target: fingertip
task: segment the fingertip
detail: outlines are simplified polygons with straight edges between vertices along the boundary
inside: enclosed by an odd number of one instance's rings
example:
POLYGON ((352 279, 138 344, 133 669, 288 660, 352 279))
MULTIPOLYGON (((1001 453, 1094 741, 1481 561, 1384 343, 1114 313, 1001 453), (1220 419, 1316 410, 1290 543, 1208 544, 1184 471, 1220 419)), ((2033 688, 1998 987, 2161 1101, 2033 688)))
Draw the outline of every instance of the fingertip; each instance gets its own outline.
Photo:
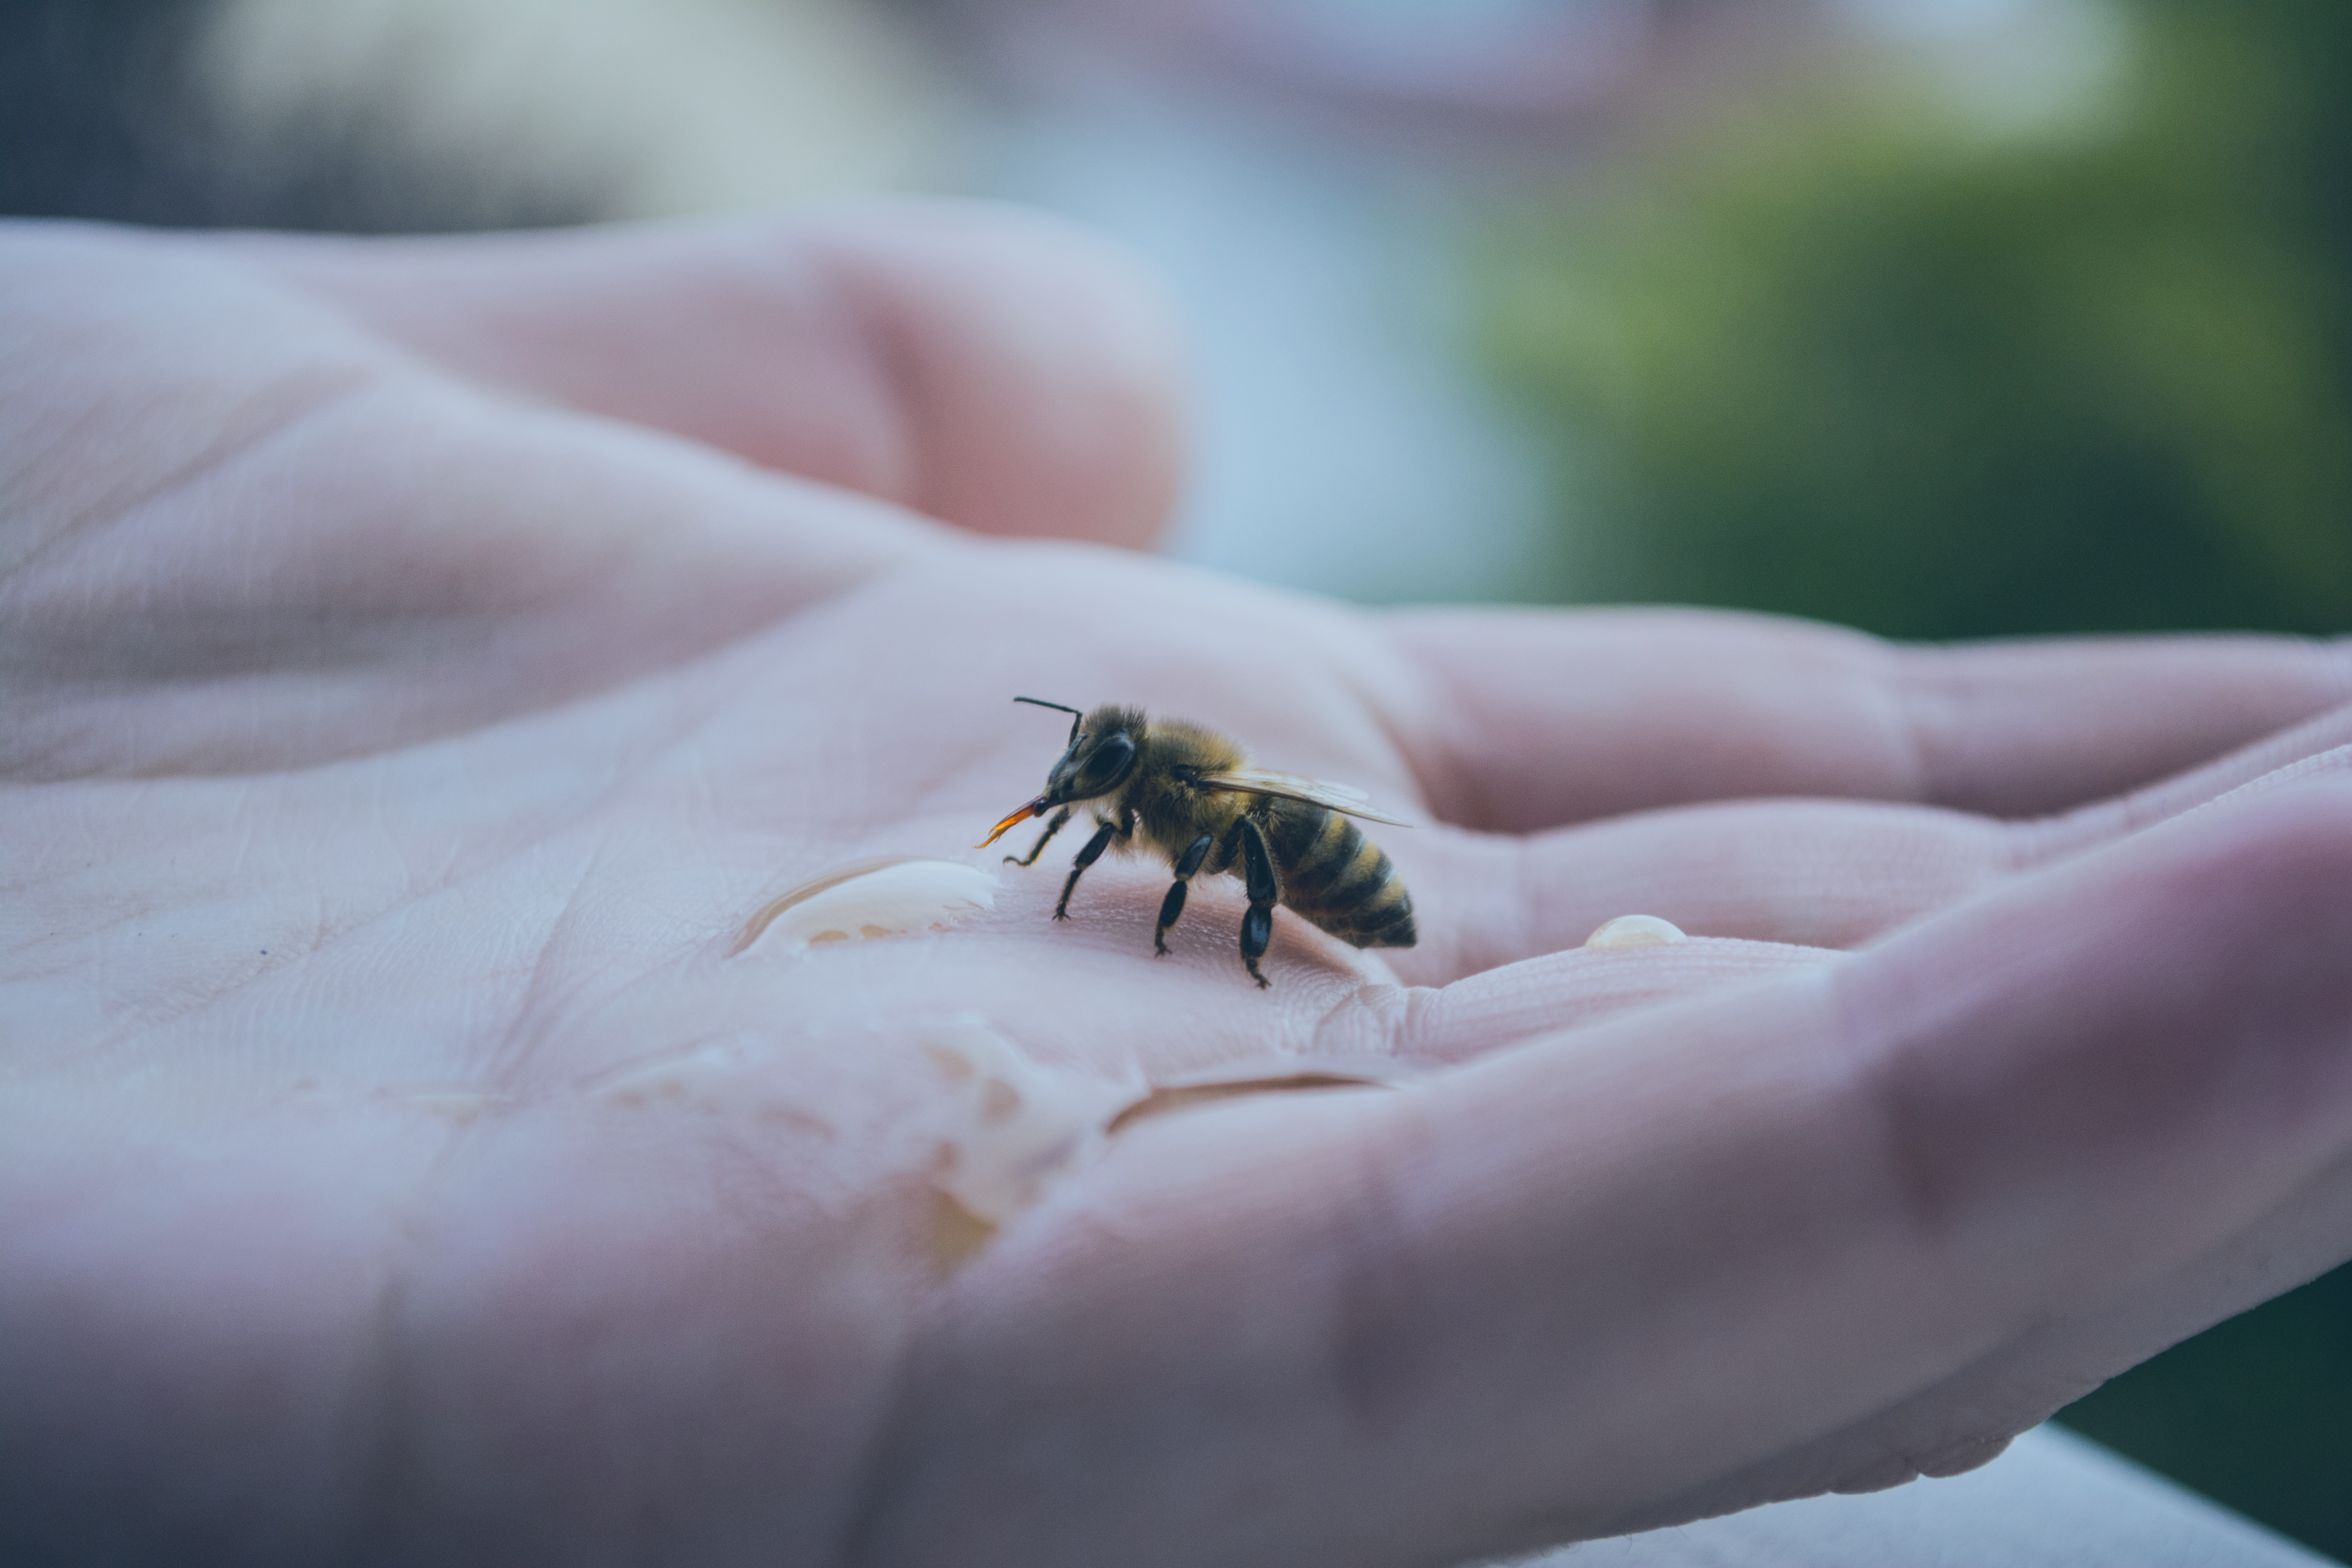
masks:
POLYGON ((1182 458, 1182 354, 1166 297, 1136 258, 1103 236, 1045 213, 978 202, 861 205, 821 220, 811 229, 896 372, 924 465, 911 503, 944 520, 987 534, 1076 539, 1139 549, 1165 525, 1176 496, 1182 458))

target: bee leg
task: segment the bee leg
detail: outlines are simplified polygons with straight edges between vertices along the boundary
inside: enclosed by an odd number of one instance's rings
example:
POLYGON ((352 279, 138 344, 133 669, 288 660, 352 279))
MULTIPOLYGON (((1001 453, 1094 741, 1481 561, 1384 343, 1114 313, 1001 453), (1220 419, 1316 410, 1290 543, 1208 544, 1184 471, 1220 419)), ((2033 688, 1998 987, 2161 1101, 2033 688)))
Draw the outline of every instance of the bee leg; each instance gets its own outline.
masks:
POLYGON ((1270 943, 1272 911, 1280 893, 1269 851, 1258 823, 1245 816, 1240 822, 1249 904, 1241 927, 1240 948, 1245 966, 1261 989, 1270 984, 1260 971, 1259 961, 1270 943))
POLYGON ((1003 858, 1005 862, 1025 867, 1033 866, 1048 843, 1071 818, 1072 809, 1065 805, 1056 812, 1025 857, 1018 857, 1009 854, 1003 858))
POLYGON ((1119 830, 1117 825, 1108 821, 1100 821, 1099 829, 1076 857, 1073 867, 1054 913, 1054 919, 1059 921, 1067 919, 1067 903, 1083 872, 1098 858, 1111 839, 1119 830))
POLYGON ((1213 845, 1213 836, 1204 833, 1190 845, 1173 866, 1175 879, 1163 900, 1154 935, 1155 952, 1164 956, 1169 952, 1163 936, 1181 915, 1185 903, 1188 881, 1197 871, 1213 845))

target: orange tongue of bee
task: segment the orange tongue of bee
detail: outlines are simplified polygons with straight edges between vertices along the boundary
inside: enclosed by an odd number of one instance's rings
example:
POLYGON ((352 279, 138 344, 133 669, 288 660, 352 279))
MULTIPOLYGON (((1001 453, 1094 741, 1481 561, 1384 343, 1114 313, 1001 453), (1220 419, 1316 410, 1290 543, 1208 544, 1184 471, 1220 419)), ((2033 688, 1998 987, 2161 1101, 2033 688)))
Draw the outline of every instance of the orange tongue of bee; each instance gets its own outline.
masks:
POLYGON ((1041 815, 1047 799, 1041 795, 1017 810, 997 824, 987 838, 974 847, 984 848, 992 845, 1013 826, 1029 817, 1041 815))

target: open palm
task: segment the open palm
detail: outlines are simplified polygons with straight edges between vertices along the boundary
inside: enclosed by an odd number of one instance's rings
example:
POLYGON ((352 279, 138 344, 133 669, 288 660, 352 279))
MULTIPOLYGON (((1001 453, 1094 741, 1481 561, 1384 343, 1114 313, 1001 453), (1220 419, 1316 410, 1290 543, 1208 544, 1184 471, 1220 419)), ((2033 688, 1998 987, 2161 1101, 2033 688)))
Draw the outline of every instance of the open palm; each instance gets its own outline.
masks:
POLYGON ((813 223, 373 247, 19 227, 0 259, 0 1525, 13 1557, 871 1563, 1423 1564, 1976 1463, 2063 1401, 2158 1347, 2352 1253, 2352 670, 2335 648, 2243 638, 1903 651, 1819 626, 1681 612, 1365 614, 1133 555, 1165 510, 1176 451, 1165 333, 1115 260, 1044 223, 980 210, 874 208, 813 223), (1264 764, 1357 784, 1427 826, 1375 831, 1414 892, 1420 946, 1360 954, 1279 913, 1263 994, 1237 958, 1238 882, 1203 879, 1161 960, 1150 951, 1165 864, 1106 859, 1055 923, 1065 845, 1025 871, 970 846, 1041 784, 1065 730, 1014 694, 1192 717, 1244 739, 1264 764), (1095 1108, 1175 1081, 1322 1071, 1388 1089, 1234 1098, 1128 1125, 989 1234, 942 1194, 982 1130, 962 1062, 1095 1108), (737 951, 747 920, 795 883, 887 855, 958 860, 994 875, 993 905, 936 931, 737 951), (1642 950, 1582 949, 1594 926, 1636 910, 1673 919, 1695 940, 1642 950))

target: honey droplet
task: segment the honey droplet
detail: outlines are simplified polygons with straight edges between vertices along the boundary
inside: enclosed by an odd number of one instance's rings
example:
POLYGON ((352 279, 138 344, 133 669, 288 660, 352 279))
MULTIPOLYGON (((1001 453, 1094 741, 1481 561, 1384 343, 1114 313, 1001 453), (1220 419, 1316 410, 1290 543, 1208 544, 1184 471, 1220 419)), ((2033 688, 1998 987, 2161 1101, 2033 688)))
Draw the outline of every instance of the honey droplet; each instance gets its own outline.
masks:
POLYGON ((1655 916, 1633 914, 1616 918, 1602 924, 1589 936, 1583 946, 1595 949, 1633 948, 1677 943, 1687 940, 1686 934, 1673 923, 1655 916))

